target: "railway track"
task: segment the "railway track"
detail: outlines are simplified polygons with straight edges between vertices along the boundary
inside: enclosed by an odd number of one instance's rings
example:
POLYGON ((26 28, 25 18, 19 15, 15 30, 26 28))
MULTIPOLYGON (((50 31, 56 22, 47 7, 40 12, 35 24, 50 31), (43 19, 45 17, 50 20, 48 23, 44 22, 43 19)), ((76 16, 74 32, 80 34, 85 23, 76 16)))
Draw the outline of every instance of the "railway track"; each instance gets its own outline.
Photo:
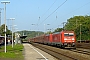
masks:
POLYGON ((48 53, 53 56, 59 60, 85 60, 86 58, 72 54, 67 51, 67 50, 53 47, 52 46, 48 46, 39 44, 31 44, 34 46, 48 53), (64 50, 65 50, 65 51, 64 52, 64 50))
POLYGON ((90 49, 90 43, 76 43, 76 47, 79 48, 90 49))
POLYGON ((70 51, 71 51, 83 54, 90 55, 90 50, 85 49, 81 49, 77 48, 78 49, 70 49, 70 51))
POLYGON ((39 44, 40 45, 35 44, 37 45, 33 44, 34 46, 48 53, 53 56, 59 60, 65 59, 66 60, 77 60, 77 59, 70 56, 68 56, 64 54, 58 52, 53 49, 50 49, 44 46, 44 47, 39 44))

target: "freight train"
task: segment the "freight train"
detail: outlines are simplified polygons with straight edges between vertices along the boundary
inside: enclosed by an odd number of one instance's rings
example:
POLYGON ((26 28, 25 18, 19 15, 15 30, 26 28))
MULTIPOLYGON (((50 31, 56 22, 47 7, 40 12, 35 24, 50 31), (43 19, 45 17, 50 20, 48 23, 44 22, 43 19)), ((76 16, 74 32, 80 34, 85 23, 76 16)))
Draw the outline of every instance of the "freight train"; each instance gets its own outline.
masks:
POLYGON ((75 35, 74 31, 60 31, 62 32, 58 32, 50 34, 40 36, 32 38, 31 38, 27 41, 31 43, 32 42, 36 43, 40 43, 44 44, 57 46, 63 48, 71 47, 75 47, 76 38, 75 35))

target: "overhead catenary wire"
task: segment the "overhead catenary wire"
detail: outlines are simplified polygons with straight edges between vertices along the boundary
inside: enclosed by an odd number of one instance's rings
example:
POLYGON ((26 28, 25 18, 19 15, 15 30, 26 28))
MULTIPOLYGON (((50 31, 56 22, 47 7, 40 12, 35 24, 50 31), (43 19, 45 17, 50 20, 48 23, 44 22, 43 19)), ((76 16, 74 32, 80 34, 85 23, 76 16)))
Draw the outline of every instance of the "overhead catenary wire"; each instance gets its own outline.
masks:
POLYGON ((68 1, 66 0, 62 3, 62 4, 57 7, 54 11, 43 20, 39 25, 43 23, 45 21, 55 12, 63 5, 68 1))
MULTIPOLYGON (((65 16, 72 13, 76 11, 89 4, 90 2, 88 2, 78 8, 70 12, 65 15, 63 16, 65 16)), ((86 14, 89 14, 90 12, 88 13, 86 14)))
MULTIPOLYGON (((55 3, 57 0, 55 0, 53 3, 48 9, 41 17, 43 17, 51 8, 55 3)), ((40 20, 40 15, 39 18, 38 20, 40 20)), ((39 10, 39 7, 38 8, 39 10)))
MULTIPOLYGON (((41 17, 43 17, 52 7, 56 2, 58 0, 55 0, 52 4, 48 9, 40 18, 40 15, 37 23, 37 25, 38 25, 41 17)), ((38 26, 36 27, 38 28, 38 26)))
POLYGON ((58 0, 55 0, 51 6, 49 8, 41 17, 43 17, 51 8, 56 2, 58 0))
MULTIPOLYGON (((66 14, 67 15, 72 13, 80 9, 90 3, 90 2, 87 3, 74 10, 66 14)), ((65 15, 64 14, 64 16, 65 16, 65 15)))

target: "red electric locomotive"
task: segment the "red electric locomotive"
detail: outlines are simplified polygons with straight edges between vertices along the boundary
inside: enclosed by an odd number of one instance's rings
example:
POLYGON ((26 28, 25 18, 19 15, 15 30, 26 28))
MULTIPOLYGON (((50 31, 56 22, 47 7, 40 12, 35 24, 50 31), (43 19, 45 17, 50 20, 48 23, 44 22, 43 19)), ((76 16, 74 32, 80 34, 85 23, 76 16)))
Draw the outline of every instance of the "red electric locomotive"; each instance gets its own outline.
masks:
POLYGON ((52 42, 53 40, 52 44, 65 48, 63 47, 75 47, 76 38, 75 37, 74 31, 60 31, 62 32, 54 33, 52 36, 52 42))

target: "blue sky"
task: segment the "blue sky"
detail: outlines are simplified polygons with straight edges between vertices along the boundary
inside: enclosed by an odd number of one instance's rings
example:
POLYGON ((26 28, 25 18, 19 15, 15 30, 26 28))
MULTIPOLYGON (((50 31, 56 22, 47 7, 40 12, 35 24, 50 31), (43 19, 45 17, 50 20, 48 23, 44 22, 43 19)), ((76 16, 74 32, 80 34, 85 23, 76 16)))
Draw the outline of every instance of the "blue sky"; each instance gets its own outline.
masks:
MULTIPOLYGON (((33 30, 38 31, 36 30, 43 31, 47 31, 47 29, 52 29, 52 31, 57 28, 60 27, 64 26, 62 24, 62 23, 68 21, 66 20, 74 16, 76 16, 83 15, 81 16, 90 15, 90 0, 66 0, 68 1, 64 0, 0 0, 1 1, 10 1, 10 4, 7 4, 6 7, 6 19, 13 18, 15 18, 14 22, 13 20, 14 24, 14 25, 18 25, 14 27, 16 29, 21 31, 22 30, 33 30), (63 5, 61 4, 64 3, 63 5), (34 24, 36 25, 31 25, 34 24), (49 24, 51 25, 46 25, 49 24)), ((4 23, 4 12, 2 9, 1 18, 2 18, 1 21, 3 25, 4 23)), ((7 24, 10 30, 11 21, 12 22, 11 20, 7 20, 7 24)), ((4 8, 4 4, 0 4, 0 8, 4 8)))

